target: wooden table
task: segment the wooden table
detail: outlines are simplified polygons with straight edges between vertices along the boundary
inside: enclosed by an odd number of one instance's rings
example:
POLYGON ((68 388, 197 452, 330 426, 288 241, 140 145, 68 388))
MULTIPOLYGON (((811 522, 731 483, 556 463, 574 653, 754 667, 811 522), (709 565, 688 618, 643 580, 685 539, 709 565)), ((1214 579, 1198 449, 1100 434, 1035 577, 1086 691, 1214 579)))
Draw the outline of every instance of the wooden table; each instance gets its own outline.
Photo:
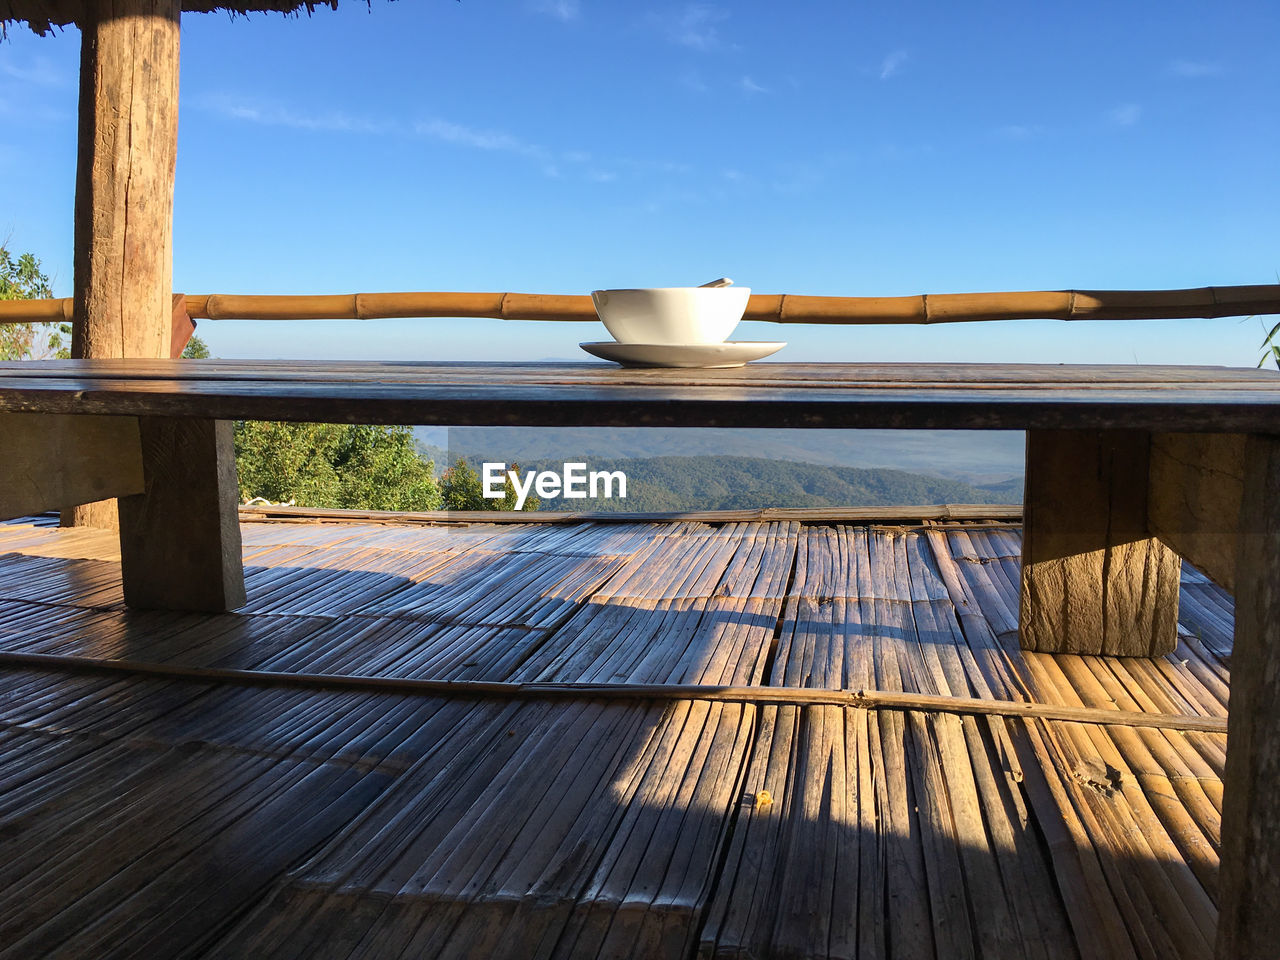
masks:
POLYGON ((405 424, 583 426, 1026 429, 1027 463, 1020 627, 1023 646, 1044 651, 1154 656, 1175 645, 1180 555, 1236 595, 1236 617, 1223 840, 1220 957, 1271 956, 1280 935, 1280 904, 1280 820, 1269 808, 1280 791, 1280 373, 1208 367, 843 364, 761 364, 730 370, 626 370, 603 364, 344 363, 123 360, 0 364, 0 431, 7 460, 0 467, 0 515, 11 516, 119 496, 124 595, 131 605, 196 610, 230 610, 244 601, 230 420, 257 419, 405 424))

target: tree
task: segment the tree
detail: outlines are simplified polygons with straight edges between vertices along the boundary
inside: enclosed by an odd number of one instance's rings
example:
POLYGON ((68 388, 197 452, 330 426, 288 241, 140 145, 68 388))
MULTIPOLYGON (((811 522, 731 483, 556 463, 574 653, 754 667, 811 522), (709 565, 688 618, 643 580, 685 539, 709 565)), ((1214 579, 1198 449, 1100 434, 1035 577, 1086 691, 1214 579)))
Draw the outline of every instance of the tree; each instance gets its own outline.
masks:
MULTIPOLYGON (((0 324, 0 360, 20 360, 36 355, 43 357, 68 358, 71 329, 70 324, 0 324)), ((0 300, 35 299, 51 298, 53 294, 49 279, 41 270, 41 262, 31 253, 23 253, 15 259, 6 246, 0 243, 0 300)))
POLYGON ((181 355, 182 359, 209 359, 211 356, 208 346, 198 335, 192 334, 188 342, 181 355))
POLYGON ((344 507, 389 510, 432 510, 441 508, 441 494, 434 475, 434 464, 418 456, 412 432, 408 427, 390 426, 346 425, 340 428, 333 464, 341 485, 340 498, 344 507))
MULTIPOLYGON (((495 510, 514 511, 517 500, 517 491, 509 476, 504 481, 504 494, 502 498, 484 498, 482 478, 463 458, 458 458, 452 467, 446 470, 441 479, 441 494, 445 509, 454 510, 495 510)), ((528 496, 522 509, 526 511, 537 510, 540 502, 536 497, 528 496)), ((518 465, 513 464, 511 469, 518 474, 518 465)))
POLYGON ((411 431, 407 427, 241 421, 235 424, 235 446, 241 500, 262 498, 277 504, 287 502, 314 507, 413 511, 439 509, 441 501, 432 463, 417 456, 411 431))

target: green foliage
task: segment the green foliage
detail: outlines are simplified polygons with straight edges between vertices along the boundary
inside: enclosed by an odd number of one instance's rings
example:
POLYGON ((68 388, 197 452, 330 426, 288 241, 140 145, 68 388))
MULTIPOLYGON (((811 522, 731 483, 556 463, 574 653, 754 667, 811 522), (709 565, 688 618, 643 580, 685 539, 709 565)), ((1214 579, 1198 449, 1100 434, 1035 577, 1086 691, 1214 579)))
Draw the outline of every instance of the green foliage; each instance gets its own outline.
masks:
POLYGON ((244 421, 235 423, 235 448, 241 501, 260 497, 275 503, 291 501, 300 505, 333 507, 337 505, 340 485, 329 455, 336 445, 336 427, 331 425, 244 421))
POLYGON ((418 457, 411 430, 407 427, 356 425, 342 426, 333 465, 342 485, 341 497, 343 506, 385 510, 438 510, 441 503, 440 491, 435 479, 433 464, 418 457))
POLYGON ((41 263, 32 253, 24 253, 14 259, 8 248, 0 244, 0 299, 6 300, 21 299, 39 299, 52 297, 52 290, 47 276, 41 272, 41 263))
MULTIPOLYGON (((70 324, 0 324, 0 360, 18 360, 30 357, 37 352, 41 356, 56 358, 68 358, 71 330, 70 324), (36 344, 44 341, 45 346, 37 349, 36 344)), ((0 300, 35 299, 49 298, 53 296, 49 278, 41 270, 41 262, 31 253, 23 253, 15 259, 6 246, 0 244, 0 300)))
POLYGON ((242 421, 235 424, 235 445, 241 499, 245 501, 260 497, 274 503, 291 502, 302 506, 361 509, 414 511, 439 509, 441 501, 433 464, 420 458, 415 451, 412 434, 408 427, 242 421))
POLYGON ((182 359, 209 359, 211 356, 208 346, 198 335, 193 334, 188 342, 181 355, 182 359))
MULTIPOLYGON (((483 482, 481 476, 460 457, 441 477, 441 492, 444 508, 451 510, 495 510, 514 511, 518 496, 515 487, 508 476, 504 483, 504 494, 502 498, 484 498, 483 493, 483 482)), ((531 495, 526 500, 522 510, 527 511, 537 510, 540 504, 539 499, 531 495)), ((519 474, 519 466, 513 463, 510 469, 519 474)))
POLYGON ((1280 343, 1276 342, 1280 334, 1280 322, 1277 322, 1265 336, 1260 346, 1263 350, 1263 354, 1256 366, 1263 368, 1269 359, 1276 368, 1280 370, 1280 343))
POLYGON ((34 338, 34 332, 30 325, 22 324, 0 324, 0 361, 7 361, 24 359, 29 355, 32 342, 34 338))
POLYGON ((41 325, 47 332, 47 341, 46 356, 51 359, 69 359, 72 333, 72 325, 68 323, 41 325))

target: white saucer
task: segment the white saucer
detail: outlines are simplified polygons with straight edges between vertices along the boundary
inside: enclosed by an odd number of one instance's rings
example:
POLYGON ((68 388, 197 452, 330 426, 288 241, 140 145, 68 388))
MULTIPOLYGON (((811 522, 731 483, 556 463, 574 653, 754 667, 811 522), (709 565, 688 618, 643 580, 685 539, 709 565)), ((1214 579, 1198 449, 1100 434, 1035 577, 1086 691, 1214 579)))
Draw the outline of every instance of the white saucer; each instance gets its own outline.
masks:
POLYGON ((749 362, 771 355, 786 346, 786 342, 729 342, 709 344, 645 344, 606 341, 580 343, 581 348, 592 355, 627 366, 638 367, 718 368, 741 366, 749 362))

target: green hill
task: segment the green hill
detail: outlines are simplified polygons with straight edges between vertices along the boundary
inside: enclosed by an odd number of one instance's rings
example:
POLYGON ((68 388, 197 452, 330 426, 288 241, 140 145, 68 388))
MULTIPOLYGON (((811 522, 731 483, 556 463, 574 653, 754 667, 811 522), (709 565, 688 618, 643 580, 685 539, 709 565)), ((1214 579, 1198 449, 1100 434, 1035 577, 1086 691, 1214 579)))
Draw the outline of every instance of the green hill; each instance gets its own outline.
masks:
POLYGON ((759 458, 843 467, 887 468, 984 484, 1022 475, 1024 456, 1024 435, 1019 431, 777 429, 711 428, 469 427, 418 427, 413 428, 420 443, 465 455, 470 462, 504 459, 508 461, 637 459, 710 456, 759 458))
MULTIPOLYGON (((627 499, 544 499, 540 510, 592 510, 616 512, 677 512, 693 510, 746 509, 765 507, 803 507, 908 505, 943 503, 1021 503, 1021 479, 989 485, 976 485, 956 480, 884 468, 867 469, 733 456, 662 456, 618 459, 584 458, 588 470, 621 470, 627 477, 627 499)), ((563 460, 521 460, 521 469, 562 472, 563 460)))

